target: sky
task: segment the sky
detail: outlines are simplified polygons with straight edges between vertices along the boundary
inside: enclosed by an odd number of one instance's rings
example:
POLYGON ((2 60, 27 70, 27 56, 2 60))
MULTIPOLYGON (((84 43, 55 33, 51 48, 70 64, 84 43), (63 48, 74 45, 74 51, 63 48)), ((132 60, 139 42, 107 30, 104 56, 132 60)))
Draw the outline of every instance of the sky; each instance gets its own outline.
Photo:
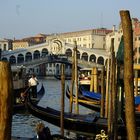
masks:
POLYGON ((118 28, 120 21, 120 10, 129 10, 131 18, 138 18, 140 21, 140 0, 134 0, 136 1, 130 0, 0 0, 0 38, 16 39, 20 39, 28 37, 34 36, 40 33, 45 34, 61 33, 68 32, 84 30, 91 29, 95 29, 103 27, 108 29, 112 29, 113 25, 116 25, 116 28, 118 28))

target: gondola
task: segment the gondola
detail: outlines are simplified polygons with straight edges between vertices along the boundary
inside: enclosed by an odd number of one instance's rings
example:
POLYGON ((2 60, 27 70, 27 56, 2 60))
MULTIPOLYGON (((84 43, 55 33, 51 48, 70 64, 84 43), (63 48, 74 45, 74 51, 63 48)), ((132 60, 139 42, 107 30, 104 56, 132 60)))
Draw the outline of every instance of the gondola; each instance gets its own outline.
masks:
MULTIPOLYGON (((80 93, 79 91, 78 99, 79 99, 78 103, 83 106, 88 108, 89 109, 93 110, 97 112, 100 112, 100 104, 97 104, 100 102, 96 102, 98 101, 91 99, 93 100, 88 100, 88 98, 82 97, 84 96, 80 94, 80 93)), ((136 109, 135 113, 136 121, 138 122, 137 125, 140 126, 140 111, 137 111, 136 109)), ((69 87, 67 84, 66 91, 66 95, 69 99, 70 97, 70 92, 69 87)), ((75 99, 75 97, 73 94, 73 99, 75 99)))
MULTIPOLYGON (((13 108, 13 113, 22 112, 25 110, 26 110, 26 101, 24 102, 20 101, 20 100, 19 98, 16 99, 19 100, 19 101, 18 101, 14 103, 13 108)), ((43 83, 40 89, 37 93, 37 99, 32 99, 34 103, 36 103, 37 104, 43 96, 45 93, 45 89, 43 85, 43 83)))
MULTIPOLYGON (((90 114, 78 115, 71 113, 66 113, 65 111, 64 116, 64 128, 67 130, 72 131, 78 133, 90 135, 94 135, 100 133, 100 132, 102 129, 106 131, 107 131, 107 119, 103 118, 100 118, 96 113, 90 114)), ((60 127, 60 111, 53 109, 49 107, 44 108, 33 103, 29 95, 27 97, 27 103, 28 111, 33 115, 39 118, 52 124, 60 127)), ((119 135, 124 135, 125 133, 125 125, 123 124, 118 124, 118 131, 119 135)))
MULTIPOLYGON (((94 100, 100 101, 101 99, 101 94, 99 93, 97 93, 85 90, 83 86, 79 86, 79 91, 80 97, 86 100, 91 101, 96 101, 94 100)), ((135 106, 136 105, 140 104, 140 96, 139 95, 134 97, 135 102, 135 106)))
MULTIPOLYGON (((93 110, 96 111, 98 111, 99 113, 100 109, 100 101, 95 100, 91 99, 88 98, 82 95, 80 91, 79 92, 78 99, 78 103, 83 106, 93 110)), ((70 92, 69 87, 67 84, 66 91, 66 95, 69 99, 70 97, 70 92)), ((75 100, 75 95, 73 95, 73 99, 75 100)))

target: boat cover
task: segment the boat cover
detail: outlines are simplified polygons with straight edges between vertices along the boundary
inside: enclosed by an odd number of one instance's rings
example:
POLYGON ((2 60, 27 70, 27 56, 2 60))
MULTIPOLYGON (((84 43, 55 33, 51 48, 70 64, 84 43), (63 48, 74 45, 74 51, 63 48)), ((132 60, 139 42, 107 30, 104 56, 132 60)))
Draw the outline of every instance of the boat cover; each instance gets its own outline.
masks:
POLYGON ((85 96, 95 99, 100 100, 101 99, 101 95, 102 94, 93 92, 87 91, 82 91, 82 94, 85 96))
POLYGON ((140 96, 136 96, 135 99, 135 105, 136 105, 140 104, 140 96))

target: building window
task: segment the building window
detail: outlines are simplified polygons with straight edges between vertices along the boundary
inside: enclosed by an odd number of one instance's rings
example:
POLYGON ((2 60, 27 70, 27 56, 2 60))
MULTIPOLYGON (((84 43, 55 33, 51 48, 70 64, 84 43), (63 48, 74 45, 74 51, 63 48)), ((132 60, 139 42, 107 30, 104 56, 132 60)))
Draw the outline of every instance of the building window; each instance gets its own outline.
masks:
POLYGON ((6 46, 4 46, 3 49, 3 51, 6 51, 6 46))
POLYGON ((6 45, 7 44, 4 44, 4 48, 6 45))
POLYGON ((92 48, 94 48, 94 43, 92 43, 92 48))
POLYGON ((140 52, 140 46, 139 48, 139 54, 140 52))
POLYGON ((105 44, 103 44, 103 49, 105 49, 105 44))

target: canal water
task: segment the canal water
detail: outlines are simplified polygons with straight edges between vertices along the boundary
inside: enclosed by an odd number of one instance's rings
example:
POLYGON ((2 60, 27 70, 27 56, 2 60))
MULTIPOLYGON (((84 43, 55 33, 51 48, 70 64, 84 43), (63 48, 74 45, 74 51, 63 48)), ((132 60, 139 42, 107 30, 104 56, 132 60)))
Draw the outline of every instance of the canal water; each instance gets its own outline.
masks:
MULTIPOLYGON (((32 138, 37 135, 36 134, 35 128, 37 123, 41 121, 42 122, 47 126, 50 128, 51 134, 60 134, 60 128, 53 125, 37 118, 32 115, 31 114, 27 112, 28 113, 21 114, 17 114, 13 115, 12 126, 12 136, 17 137, 23 137, 32 138)), ((41 78, 43 79, 39 79, 38 91, 40 88, 42 83, 44 85, 45 89, 45 94, 38 104, 41 106, 46 107, 48 106, 53 108, 56 109, 60 110, 61 108, 61 102, 60 104, 61 98, 61 81, 59 80, 53 79, 41 78)), ((91 113, 91 110, 88 109, 81 106, 79 106, 79 112, 82 114, 86 114, 91 113)), ((68 112, 69 110, 69 101, 65 95, 65 112, 68 112)), ((68 85, 70 85, 70 81, 65 81, 65 87, 68 85)))

